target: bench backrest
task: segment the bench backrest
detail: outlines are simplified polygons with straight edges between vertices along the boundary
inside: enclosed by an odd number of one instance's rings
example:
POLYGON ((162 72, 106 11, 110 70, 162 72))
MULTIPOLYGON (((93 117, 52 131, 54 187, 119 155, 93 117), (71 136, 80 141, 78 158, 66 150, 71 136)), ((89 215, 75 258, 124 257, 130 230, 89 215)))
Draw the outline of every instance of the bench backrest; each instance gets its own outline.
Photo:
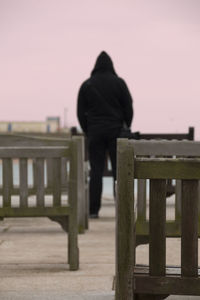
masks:
MULTIPOLYGON (((188 130, 188 132, 184 133, 139 133, 140 135, 140 140, 190 140, 190 141, 194 140, 194 127, 189 127, 188 130)), ((104 172, 103 176, 108 177, 112 177, 112 171, 110 161, 108 157, 107 158, 105 164, 104 172)), ((85 139, 86 144, 85 147, 85 160, 88 160, 87 145, 87 139, 85 139)), ((84 134, 82 134, 77 132, 77 128, 76 130, 73 130, 72 135, 79 136, 84 134)), ((73 129, 75 129, 74 126, 73 129)))
POLYGON ((155 292, 156 288, 160 294, 184 294, 184 292, 190 294, 198 294, 197 286, 198 282, 185 281, 177 286, 177 278, 172 278, 166 277, 166 179, 173 179, 182 180, 181 217, 181 276, 185 278, 198 278, 198 183, 200 179, 200 159, 196 158, 187 158, 188 154, 195 157, 199 157, 199 151, 200 143, 180 142, 166 144, 164 148, 159 147, 160 143, 155 142, 157 151, 155 155, 163 155, 170 156, 174 155, 181 156, 181 158, 147 158, 141 156, 152 155, 151 147, 144 151, 140 143, 124 140, 118 140, 118 147, 117 174, 117 231, 116 260, 117 264, 116 271, 117 280, 116 299, 132 299, 131 297, 134 289, 139 292, 146 294, 151 293, 150 290, 155 292), (157 277, 149 286, 145 276, 141 276, 134 279, 135 253, 135 238, 137 215, 137 210, 134 201, 134 179, 150 179, 150 203, 149 226, 149 275, 157 277), (190 288, 193 283, 193 293, 190 288), (165 286, 165 292, 163 292, 163 286, 165 286))
POLYGON ((160 139, 169 140, 194 140, 194 127, 189 127, 187 133, 140 133, 140 139, 149 140, 156 140, 160 139))
MULTIPOLYGON (((15 147, 17 146, 21 147, 23 146, 28 147, 35 146, 33 147, 40 146, 68 146, 70 143, 71 138, 54 138, 46 136, 34 136, 19 134, 0 134, 0 145, 7 147, 5 146, 15 147)), ((50 157, 47 161, 48 184, 48 185, 52 185, 53 176, 52 161, 50 157)), ((62 158, 62 165, 63 167, 61 171, 62 185, 63 189, 67 189, 66 182, 66 168, 64 168, 65 163, 65 158, 62 158)), ((33 163, 33 185, 35 185, 36 178, 35 177, 35 171, 34 160, 33 163)))
POLYGON ((146 156, 182 156, 189 157, 187 156, 196 157, 200 156, 200 142, 188 141, 162 141, 164 140, 159 141, 155 140, 147 141, 142 140, 138 141, 129 140, 129 143, 134 146, 134 151, 135 155, 146 156))
MULTIPOLYGON (((57 147, 59 146, 64 147, 70 147, 72 139, 76 142, 77 146, 78 155, 77 156, 77 163, 79 167, 78 178, 78 215, 79 231, 83 232, 85 228, 87 228, 88 217, 87 206, 87 201, 86 188, 87 190, 86 166, 84 162, 84 138, 82 137, 64 138, 47 136, 45 135, 40 136, 21 134, 0 134, 0 146, 9 147, 48 147, 52 146, 57 147)), ((52 157, 45 157, 45 180, 48 182, 45 182, 45 194, 52 194, 52 187, 56 185, 56 180, 54 170, 54 163, 52 157)), ((63 192, 68 193, 68 180, 67 161, 68 157, 61 157, 61 165, 59 177, 60 177, 62 189, 63 192)), ((36 160, 34 159, 29 161, 30 169, 32 170, 33 186, 29 187, 28 191, 29 195, 34 194, 38 185, 37 182, 38 181, 36 160)), ((13 185, 12 190, 13 194, 19 195, 19 188, 14 186, 13 185)), ((2 193, 2 189, 0 186, 0 193, 2 193)))
MULTIPOLYGON (((141 157, 200 157, 200 142, 188 141, 139 141, 128 141, 134 148, 135 155, 141 157)), ((141 235, 147 234, 148 230, 148 221, 146 217, 146 213, 147 207, 148 197, 146 193, 146 187, 147 183, 145 179, 139 179, 138 182, 137 194, 138 206, 138 214, 137 229, 137 233, 141 235)), ((178 178, 175 182, 175 202, 174 206, 175 210, 175 219, 173 223, 170 219, 167 225, 166 232, 168 236, 180 236, 180 228, 181 206, 181 199, 182 195, 181 190, 181 182, 178 178)), ((200 202, 200 196, 199 199, 200 202)))
POLYGON ((71 185, 75 184, 78 187, 77 150, 77 144, 72 140, 70 146, 61 146, 57 147, 53 146, 49 147, 0 147, 0 158, 2 162, 2 185, 1 190, 2 198, 2 206, 0 210, 1 217, 24 216, 33 216, 35 215, 40 216, 44 215, 49 216, 53 215, 66 214, 66 211, 61 202, 62 187, 61 182, 61 159, 65 158, 69 165, 68 169, 69 174, 67 179, 69 187, 68 203, 70 207, 73 202, 73 208, 77 206, 77 195, 71 195, 72 191, 77 193, 78 189, 72 189, 71 185), (54 181, 52 186, 48 186, 48 194, 52 194, 53 200, 51 207, 46 207, 45 202, 45 187, 46 159, 52 159, 54 181), (19 163, 19 197, 20 199, 18 207, 13 207, 11 199, 14 193, 15 196, 13 182, 13 165, 17 160, 19 163), (36 181, 35 190, 30 193, 31 188, 28 183, 28 166, 30 158, 35 160, 36 181), (28 203, 28 196, 33 193, 36 195, 36 203, 35 207, 30 207, 28 203))

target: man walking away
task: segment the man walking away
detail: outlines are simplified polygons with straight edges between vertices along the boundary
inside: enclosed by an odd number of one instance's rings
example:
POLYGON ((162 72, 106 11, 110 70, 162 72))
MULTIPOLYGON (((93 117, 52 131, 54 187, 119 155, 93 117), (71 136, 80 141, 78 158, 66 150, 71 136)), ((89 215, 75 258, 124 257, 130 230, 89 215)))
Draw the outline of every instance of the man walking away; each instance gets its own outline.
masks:
POLYGON ((102 180, 106 157, 107 152, 108 153, 111 161, 113 178, 116 179, 116 141, 120 134, 121 129, 125 125, 130 128, 133 116, 132 98, 124 80, 117 76, 111 59, 107 53, 103 51, 97 58, 95 65, 90 78, 83 82, 79 90, 77 108, 77 114, 80 125, 88 140, 88 144, 89 160, 91 169, 89 189, 90 211, 90 218, 98 218, 99 211, 101 207, 102 180))

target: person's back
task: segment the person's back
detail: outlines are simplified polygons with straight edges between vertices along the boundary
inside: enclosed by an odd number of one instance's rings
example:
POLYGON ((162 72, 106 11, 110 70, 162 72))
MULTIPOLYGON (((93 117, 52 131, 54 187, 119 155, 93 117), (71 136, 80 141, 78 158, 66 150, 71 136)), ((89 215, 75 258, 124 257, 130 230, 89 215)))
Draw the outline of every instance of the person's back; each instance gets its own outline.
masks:
POLYGON ((105 130, 122 127, 124 122, 125 122, 128 128, 131 123, 133 113, 132 106, 132 99, 125 83, 122 79, 117 76, 114 69, 113 64, 109 56, 104 52, 102 52, 97 59, 97 61, 93 70, 90 78, 83 83, 80 89, 78 103, 78 117, 82 128, 85 133, 89 135, 92 134, 96 134, 105 130))
POLYGON ((89 192, 90 196, 90 214, 93 216, 97 216, 101 205, 102 179, 106 156, 106 152, 108 152, 111 160, 114 180, 116 177, 116 140, 119 135, 120 131, 124 123, 128 127, 130 127, 133 115, 132 103, 132 99, 126 84, 123 79, 119 78, 115 72, 112 61, 106 52, 102 52, 98 57, 90 78, 85 81, 81 86, 78 97, 77 115, 83 131, 88 138, 88 143, 89 157, 91 169, 90 180, 90 188, 89 192))

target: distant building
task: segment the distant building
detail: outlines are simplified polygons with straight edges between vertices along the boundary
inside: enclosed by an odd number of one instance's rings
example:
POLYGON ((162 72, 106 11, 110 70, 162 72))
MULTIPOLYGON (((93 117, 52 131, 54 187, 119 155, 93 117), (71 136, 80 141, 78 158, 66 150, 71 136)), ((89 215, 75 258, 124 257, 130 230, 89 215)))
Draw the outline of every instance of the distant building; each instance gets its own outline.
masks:
POLYGON ((60 131, 61 130, 60 125, 60 118, 58 117, 48 117, 47 116, 46 121, 42 122, 38 121, 0 121, 0 132, 31 132, 50 133, 55 133, 60 131))

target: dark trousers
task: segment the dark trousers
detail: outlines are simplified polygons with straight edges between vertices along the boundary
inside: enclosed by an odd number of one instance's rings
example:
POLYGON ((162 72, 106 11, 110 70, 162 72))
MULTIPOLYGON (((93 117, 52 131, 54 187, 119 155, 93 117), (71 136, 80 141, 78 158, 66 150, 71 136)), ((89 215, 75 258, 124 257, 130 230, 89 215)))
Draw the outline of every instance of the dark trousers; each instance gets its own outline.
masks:
POLYGON ((89 194, 90 206, 90 214, 98 214, 101 207, 102 183, 106 157, 109 155, 111 162, 113 177, 116 180, 116 144, 117 138, 119 134, 119 129, 114 129, 114 130, 99 134, 89 136, 88 141, 89 159, 91 171, 90 172, 89 194))

